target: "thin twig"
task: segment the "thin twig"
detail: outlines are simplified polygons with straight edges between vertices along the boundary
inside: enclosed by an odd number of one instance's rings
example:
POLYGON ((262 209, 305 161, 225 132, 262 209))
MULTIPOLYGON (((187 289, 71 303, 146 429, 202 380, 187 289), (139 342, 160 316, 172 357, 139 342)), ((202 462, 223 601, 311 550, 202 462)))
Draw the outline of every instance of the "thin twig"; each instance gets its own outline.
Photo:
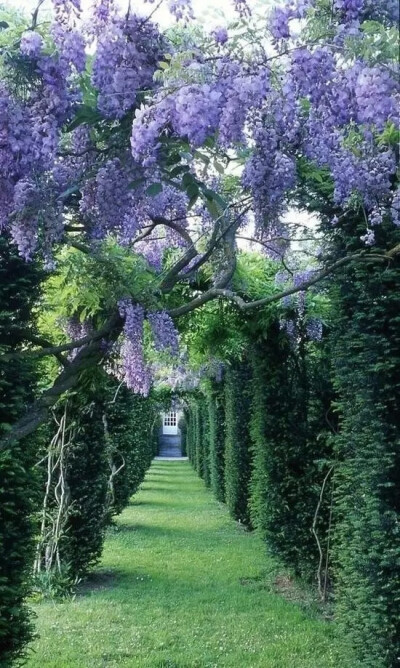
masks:
POLYGON ((325 487, 329 477, 334 469, 334 466, 331 466, 328 471, 323 481, 321 489, 317 506, 315 512, 312 525, 312 531, 317 543, 319 554, 319 562, 317 572, 318 591, 321 599, 323 602, 325 599, 326 588, 322 589, 321 580, 321 574, 323 559, 323 552, 319 538, 316 529, 317 522, 319 513, 323 498, 325 487))

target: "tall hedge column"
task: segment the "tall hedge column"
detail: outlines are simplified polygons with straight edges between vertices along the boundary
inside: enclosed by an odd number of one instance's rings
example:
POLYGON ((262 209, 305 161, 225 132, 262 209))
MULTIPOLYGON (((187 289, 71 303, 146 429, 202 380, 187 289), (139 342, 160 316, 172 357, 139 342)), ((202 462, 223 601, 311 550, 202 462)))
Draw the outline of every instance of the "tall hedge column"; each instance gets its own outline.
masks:
POLYGON ((224 478, 225 458, 225 420, 224 397, 224 385, 222 381, 218 382, 211 379, 207 394, 207 401, 209 432, 210 458, 210 481, 211 487, 216 498, 221 502, 225 502, 225 482, 224 478))
MULTIPOLYGON (((313 354, 305 353, 306 345, 295 345, 279 326, 279 322, 274 322, 265 333, 265 339, 254 345, 252 352, 253 376, 252 393, 251 432, 254 454, 254 459, 251 483, 251 521, 267 542, 269 549, 273 552, 298 574, 314 580, 318 573, 319 555, 316 539, 313 533, 313 522, 325 473, 320 472, 315 462, 329 456, 329 448, 326 437, 327 427, 325 423, 326 405, 330 398, 321 379, 321 371, 329 378, 329 368, 324 367, 322 351, 314 349, 313 354)), ((318 514, 318 538, 322 550, 325 546, 329 494, 324 495, 318 514)))
MULTIPOLYGON (((358 264, 342 273, 336 295, 336 305, 339 315, 336 343, 335 381, 339 395, 339 406, 341 417, 340 432, 336 440, 338 463, 336 497, 338 523, 334 543, 337 579, 337 617, 343 636, 354 649, 362 668, 385 668, 399 665, 400 647, 400 540, 399 523, 400 501, 400 308, 400 264, 398 259, 386 264, 358 264)), ((400 241, 399 231, 387 231, 383 223, 377 233, 378 245, 386 249, 395 247, 400 241)))
MULTIPOLYGON (((35 462, 32 440, 26 439, 10 451, 0 452, 0 665, 6 667, 23 654, 25 645, 31 636, 31 626, 24 600, 28 590, 28 574, 33 558, 33 525, 31 518, 37 482, 32 466, 35 462)), ((0 352, 5 353, 17 350, 25 329, 31 325, 30 311, 38 290, 39 274, 34 264, 28 264, 19 258, 16 250, 9 244, 4 234, 0 238, 0 352)), ((6 433, 10 425, 23 413, 27 402, 31 401, 36 377, 33 365, 26 360, 17 359, 0 363, 0 436, 6 433)))
POLYGON ((225 439, 225 493, 227 505, 232 516, 236 519, 246 524, 250 524, 249 501, 249 487, 251 471, 251 444, 249 431, 250 409, 250 366, 244 361, 242 364, 237 364, 228 368, 225 381, 225 418, 226 422, 225 439))

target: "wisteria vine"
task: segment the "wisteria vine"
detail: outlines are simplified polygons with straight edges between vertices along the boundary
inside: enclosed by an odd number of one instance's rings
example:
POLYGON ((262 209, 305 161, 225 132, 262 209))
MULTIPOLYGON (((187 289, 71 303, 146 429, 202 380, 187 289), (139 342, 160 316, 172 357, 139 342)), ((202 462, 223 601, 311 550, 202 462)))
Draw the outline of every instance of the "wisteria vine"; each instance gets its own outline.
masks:
MULTIPOLYGON (((0 88, 0 229, 8 232, 26 261, 41 253, 49 270, 55 267, 58 246, 64 242, 95 254, 103 241, 111 238, 146 259, 148 271, 159 278, 157 298, 180 283, 191 286, 199 270, 207 264, 212 290, 220 297, 230 285, 237 248, 234 235, 250 223, 255 227, 252 236, 272 257, 284 262, 290 254, 292 229, 284 217, 297 192, 304 162, 317 178, 331 183, 333 204, 337 209, 331 229, 340 236, 343 217, 348 210, 360 211, 359 249, 373 248, 378 228, 386 220, 399 227, 398 148, 400 89, 392 33, 398 17, 397 2, 362 0, 289 0, 269 12, 266 30, 259 31, 259 21, 245 1, 235 1, 241 31, 258 27, 246 48, 235 24, 192 33, 184 28, 194 15, 190 0, 170 1, 169 9, 180 22, 176 38, 163 35, 152 16, 158 7, 150 5, 148 15, 120 14, 114 0, 95 0, 89 18, 82 15, 79 0, 53 1, 53 21, 47 32, 36 19, 22 31, 12 54, 2 55, 4 76, 0 88), (381 51, 369 48, 375 21, 388 38, 381 51)), ((156 350, 178 355, 177 330, 167 310, 127 300, 118 303, 125 324, 121 355, 124 378, 133 391, 148 394, 152 375, 143 353, 143 323, 148 319, 156 350)), ((319 336, 319 326, 310 322, 310 336, 319 336)), ((193 305, 204 303, 198 295, 193 305)))

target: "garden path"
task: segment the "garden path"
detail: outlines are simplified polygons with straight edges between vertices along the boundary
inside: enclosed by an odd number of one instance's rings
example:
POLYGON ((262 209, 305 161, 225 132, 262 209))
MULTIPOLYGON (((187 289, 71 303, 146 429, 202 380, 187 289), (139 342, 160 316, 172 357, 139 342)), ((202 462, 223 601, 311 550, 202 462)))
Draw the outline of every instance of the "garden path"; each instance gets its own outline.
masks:
POLYGON ((82 586, 75 599, 60 603, 47 602, 35 605, 39 635, 27 665, 31 668, 99 668, 104 667, 173 668, 324 668, 339 665, 332 626, 298 605, 283 598, 275 591, 276 566, 266 556, 263 544, 257 536, 246 531, 230 519, 225 508, 214 500, 211 493, 197 477, 187 461, 154 461, 140 491, 109 532, 102 561, 91 581, 82 586))

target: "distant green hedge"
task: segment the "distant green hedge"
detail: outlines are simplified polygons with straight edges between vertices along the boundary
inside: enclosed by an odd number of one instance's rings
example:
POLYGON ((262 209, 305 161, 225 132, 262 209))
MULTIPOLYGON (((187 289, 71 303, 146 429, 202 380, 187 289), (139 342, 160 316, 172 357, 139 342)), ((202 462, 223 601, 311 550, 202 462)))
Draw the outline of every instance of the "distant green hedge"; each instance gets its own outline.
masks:
POLYGON ((209 440, 210 484, 216 498, 220 501, 225 501, 225 413, 224 390, 224 381, 220 381, 210 380, 207 390, 206 397, 208 414, 209 440))
POLYGON ((228 508, 232 516, 246 525, 250 525, 250 516, 249 501, 252 452, 249 427, 250 419, 251 392, 249 383, 251 370, 248 362, 231 364, 227 369, 225 379, 225 466, 224 475, 225 497, 228 508))
POLYGON ((127 505, 131 497, 138 489, 153 458, 158 453, 158 440, 159 420, 154 400, 134 394, 123 385, 118 392, 116 402, 106 405, 106 414, 111 443, 111 457, 114 470, 119 470, 113 481, 113 495, 111 512, 118 515, 127 505))

